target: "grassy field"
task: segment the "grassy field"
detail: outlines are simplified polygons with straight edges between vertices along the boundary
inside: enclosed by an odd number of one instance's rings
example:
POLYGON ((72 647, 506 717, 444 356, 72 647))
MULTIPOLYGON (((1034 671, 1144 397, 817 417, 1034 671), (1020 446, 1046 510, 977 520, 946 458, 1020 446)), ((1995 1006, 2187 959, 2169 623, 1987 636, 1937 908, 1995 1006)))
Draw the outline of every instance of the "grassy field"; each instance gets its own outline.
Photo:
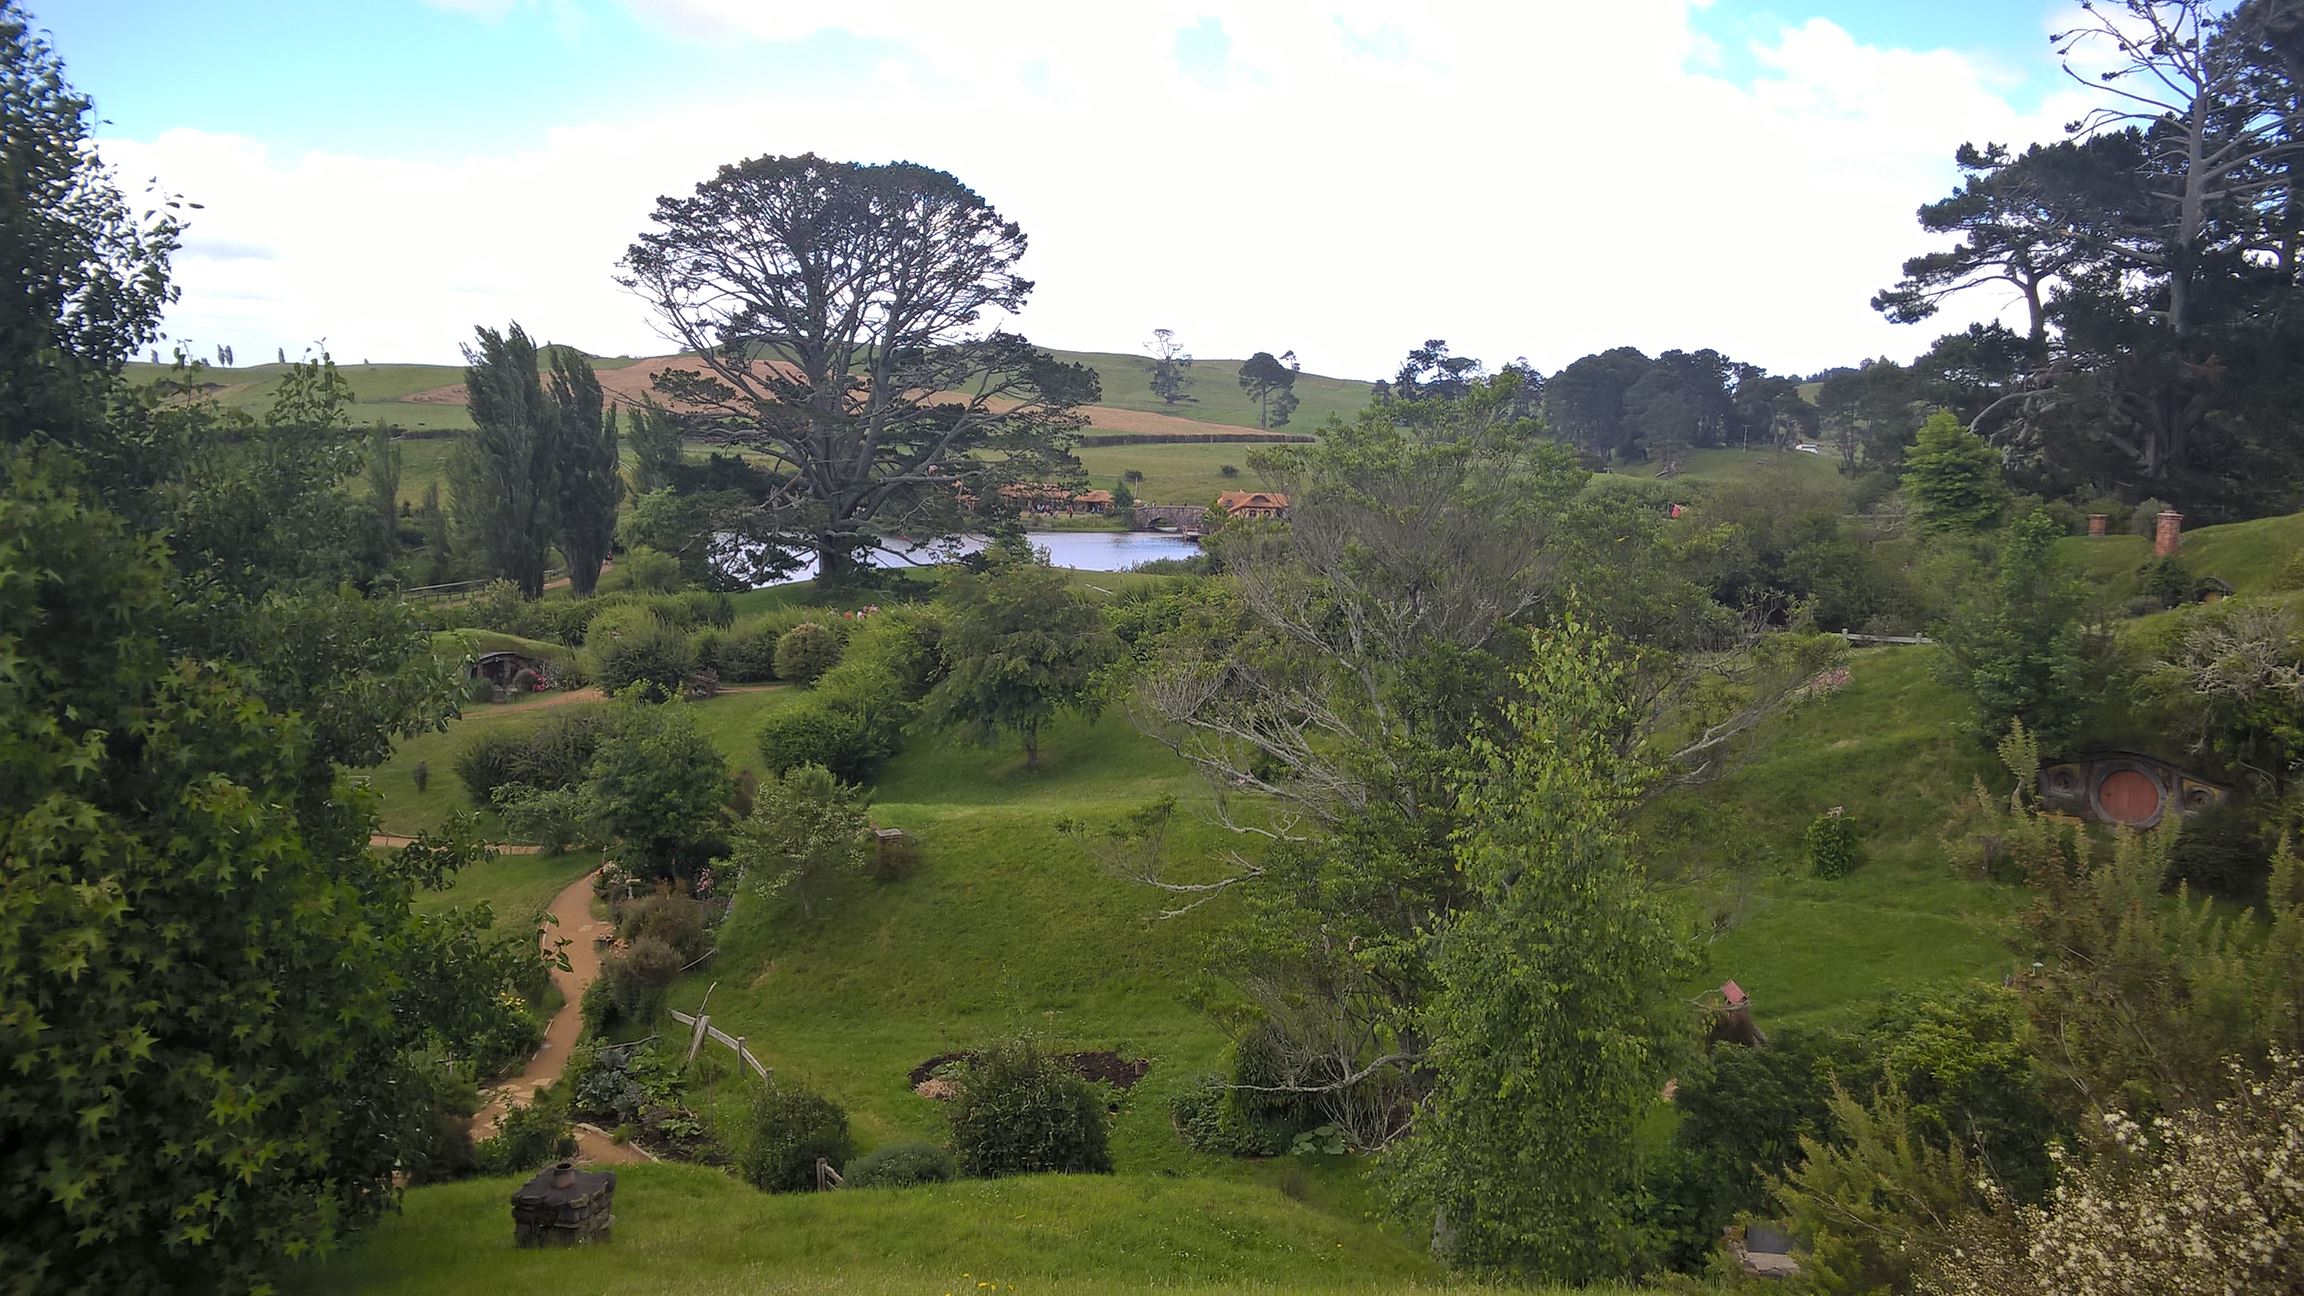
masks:
POLYGON ((1266 485, 1249 465, 1249 455, 1259 447, 1244 444, 1182 443, 1169 445, 1146 444, 1083 448, 1075 452, 1095 486, 1110 489, 1131 469, 1142 472, 1145 478, 1129 487, 1142 502, 1166 504, 1211 504, 1223 490, 1256 490, 1266 485), (1235 476, 1225 477, 1220 469, 1227 464, 1239 469, 1235 476))
POLYGON ((417 909, 434 909, 486 902, 500 927, 511 927, 543 912, 564 888, 599 867, 601 856, 596 852, 579 852, 562 855, 502 855, 459 872, 448 890, 420 894, 417 909))
POLYGON ((287 1292, 486 1296, 512 1292, 613 1292, 623 1296, 725 1296, 837 1291, 868 1296, 1021 1296, 1159 1291, 1179 1293, 1398 1293, 1457 1289, 1425 1255, 1387 1231, 1303 1206, 1277 1191, 1230 1184, 1127 1176, 1042 1176, 905 1189, 775 1196, 755 1192, 716 1170, 667 1164, 619 1168, 613 1239, 582 1249, 516 1249, 506 1202, 518 1179, 483 1179, 411 1191, 404 1210, 344 1253, 290 1275, 287 1292))
MULTIPOLYGON (((1088 364, 1098 372, 1102 390, 1101 404, 1117 408, 1159 413, 1211 423, 1248 428, 1258 427, 1257 408, 1238 383, 1241 359, 1199 359, 1188 372, 1191 399, 1171 405, 1151 393, 1149 355, 1055 351, 1058 360, 1088 364)), ((1315 432, 1331 415, 1350 418, 1368 403, 1372 381, 1302 373, 1293 384, 1299 404, 1284 432, 1315 432)))

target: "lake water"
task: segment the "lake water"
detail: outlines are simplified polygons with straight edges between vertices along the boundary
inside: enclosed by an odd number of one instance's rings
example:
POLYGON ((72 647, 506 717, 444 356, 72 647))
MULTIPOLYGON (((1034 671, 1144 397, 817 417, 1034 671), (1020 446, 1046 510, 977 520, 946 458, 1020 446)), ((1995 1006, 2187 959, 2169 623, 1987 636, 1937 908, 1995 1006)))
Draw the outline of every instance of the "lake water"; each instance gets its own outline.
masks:
MULTIPOLYGON (((1194 556, 1200 552, 1197 542, 1158 532, 1099 532, 1039 531, 1026 533, 1026 539, 1034 548, 1046 550, 1050 563, 1056 567, 1093 571, 1124 571, 1156 559, 1194 556)), ((981 549, 985 542, 982 536, 964 536, 936 547, 885 548, 870 555, 873 566, 900 567, 949 561, 981 549)), ((770 585, 809 579, 816 573, 813 556, 801 568, 770 585)))

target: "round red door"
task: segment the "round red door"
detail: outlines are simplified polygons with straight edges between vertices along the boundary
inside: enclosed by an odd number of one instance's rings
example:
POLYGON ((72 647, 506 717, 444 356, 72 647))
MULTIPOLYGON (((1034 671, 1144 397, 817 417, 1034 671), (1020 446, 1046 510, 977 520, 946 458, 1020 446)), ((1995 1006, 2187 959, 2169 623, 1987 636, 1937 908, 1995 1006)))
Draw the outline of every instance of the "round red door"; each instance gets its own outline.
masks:
POLYGON ((2117 823, 2131 825, 2149 823, 2157 817, 2161 809, 2161 794, 2158 784, 2146 775, 2133 769, 2120 769, 2108 774, 2098 785, 2098 801, 2105 815, 2117 823))

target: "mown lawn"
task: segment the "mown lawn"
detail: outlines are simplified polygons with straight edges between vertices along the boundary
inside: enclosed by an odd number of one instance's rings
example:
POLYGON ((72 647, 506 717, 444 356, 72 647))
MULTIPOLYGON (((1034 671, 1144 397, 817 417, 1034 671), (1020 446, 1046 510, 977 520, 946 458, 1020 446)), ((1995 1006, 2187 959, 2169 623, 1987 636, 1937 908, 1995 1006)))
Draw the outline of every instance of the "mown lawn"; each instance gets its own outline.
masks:
MULTIPOLYGON (((666 1164, 619 1168, 612 1240, 584 1248, 520 1250, 513 1243, 508 1201, 520 1178, 482 1179, 410 1191, 403 1211, 333 1258, 300 1268, 286 1283, 287 1292, 493 1296, 514 1292, 612 1292, 622 1296, 717 1296, 833 1292, 880 1296, 1035 1296, 1041 1293, 1341 1293, 1461 1290, 1421 1251, 1390 1231, 1307 1207, 1274 1190, 1226 1183, 1133 1176, 1036 1176, 905 1189, 790 1195, 761 1194, 712 1169, 666 1164)), ((1480 1287, 1503 1293, 1535 1289, 1480 1287)))

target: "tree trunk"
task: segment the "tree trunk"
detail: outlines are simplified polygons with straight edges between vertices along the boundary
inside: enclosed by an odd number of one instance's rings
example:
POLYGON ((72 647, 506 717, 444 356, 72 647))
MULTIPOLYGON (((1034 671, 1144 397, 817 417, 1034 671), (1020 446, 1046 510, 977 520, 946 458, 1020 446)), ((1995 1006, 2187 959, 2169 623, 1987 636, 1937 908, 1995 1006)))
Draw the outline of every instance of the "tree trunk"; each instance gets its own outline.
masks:
POLYGON ((817 580, 820 585, 835 586, 847 584, 856 580, 861 566, 844 536, 821 534, 817 538, 818 571, 817 580))
POLYGON ((1021 733, 1026 759, 1027 770, 1035 770, 1039 769, 1040 753, 1036 730, 1028 729, 1021 733))

